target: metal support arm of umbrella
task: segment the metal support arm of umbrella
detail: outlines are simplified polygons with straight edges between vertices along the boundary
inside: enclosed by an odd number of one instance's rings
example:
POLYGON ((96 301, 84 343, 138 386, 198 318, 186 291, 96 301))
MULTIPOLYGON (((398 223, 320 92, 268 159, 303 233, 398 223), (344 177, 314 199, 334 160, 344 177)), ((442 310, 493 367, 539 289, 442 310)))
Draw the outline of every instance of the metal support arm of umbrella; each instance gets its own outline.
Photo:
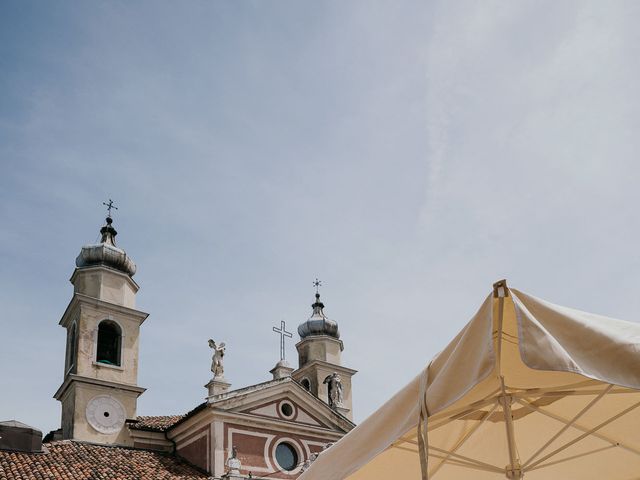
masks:
POLYGON ((522 477, 522 471, 519 460, 517 457, 517 451, 511 406, 513 400, 511 396, 507 395, 505 385, 504 378, 501 373, 502 341, 502 337, 504 313, 504 299, 508 294, 508 290, 505 279, 497 282, 493 285, 494 291, 494 297, 498 297, 499 304, 498 323, 497 356, 497 369, 499 377, 501 389, 500 402, 502 406, 504 415, 509 457, 509 464, 506 468, 506 477, 511 480, 520 480, 522 477))
POLYGON ((517 451, 511 406, 513 402, 512 396, 507 395, 503 376, 500 377, 501 387, 500 403, 502 407, 505 421, 509 458, 509 464, 506 468, 506 477, 511 480, 519 480, 523 478, 522 469, 517 455, 517 451))

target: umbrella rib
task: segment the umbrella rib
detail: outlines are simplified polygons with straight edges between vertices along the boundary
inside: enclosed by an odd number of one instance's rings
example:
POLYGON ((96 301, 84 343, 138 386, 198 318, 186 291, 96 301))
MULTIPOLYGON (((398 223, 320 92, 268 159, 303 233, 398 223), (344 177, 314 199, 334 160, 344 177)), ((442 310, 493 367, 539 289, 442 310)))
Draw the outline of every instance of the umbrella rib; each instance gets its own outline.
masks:
POLYGON ((429 448, 443 454, 452 456, 468 462, 478 466, 482 466, 495 472, 502 473, 504 472, 504 469, 475 459, 458 454, 454 452, 451 452, 445 449, 441 449, 437 447, 430 445, 429 448))
MULTIPOLYGON (((461 461, 462 460, 450 459, 447 462, 449 465, 463 467, 471 469, 486 471, 493 473, 503 473, 503 471, 497 471, 496 469, 461 461)), ((434 454, 430 454, 435 458, 445 458, 434 454)))
MULTIPOLYGON (((469 457, 452 452, 448 450, 433 446, 434 445, 429 445, 428 448, 435 451, 445 455, 449 454, 453 457, 468 462, 477 466, 481 466, 486 468, 491 469, 491 471, 503 473, 504 469, 498 467, 469 457)), ((404 437, 400 437, 399 440, 403 442, 415 445, 418 445, 418 442, 404 437)), ((391 446, 398 448, 401 442, 397 442, 391 446)))
POLYGON ((490 410, 483 416, 482 420, 470 429, 464 436, 454 447, 449 454, 446 455, 441 463, 436 466, 429 475, 434 476, 443 465, 448 461, 451 456, 451 453, 455 453, 486 421, 493 413, 498 407, 497 401, 490 410))
POLYGON ((568 429, 585 413, 590 409, 607 393, 614 387, 610 384, 596 397, 590 402, 567 423, 552 437, 533 454, 529 459, 525 461, 523 468, 525 468, 541 453, 561 435, 568 429))
POLYGON ((590 455, 604 451, 609 449, 618 447, 618 444, 614 444, 603 447, 579 454, 578 454, 558 460, 536 466, 537 467, 528 470, 528 471, 541 469, 550 466, 577 459, 585 456, 590 455))
MULTIPOLYGON (((496 471, 492 468, 490 468, 456 459, 449 459, 448 463, 451 465, 465 467, 480 470, 494 472, 496 471)), ((413 449, 399 445, 393 445, 393 449, 394 448, 416 454, 418 452, 414 449, 413 449)), ((429 456, 438 459, 444 459, 446 456, 433 453, 429 456)))
MULTIPOLYGON (((591 431, 591 429, 575 422, 573 427, 584 432, 590 432, 595 437, 604 441, 608 442, 613 445, 617 445, 621 448, 637 455, 640 455, 640 450, 636 449, 617 440, 611 438, 603 434, 591 431)), ((568 419, 544 410, 529 403, 529 402, 518 400, 518 403, 528 408, 551 418, 557 421, 565 423, 569 421, 568 419)), ((640 478, 636 479, 640 480, 640 478)))
POLYGON ((593 428, 594 429, 589 430, 575 439, 569 442, 548 454, 543 457, 529 466, 530 468, 534 467, 578 442, 590 435, 596 432, 600 429, 616 420, 626 414, 640 406, 640 402, 638 402, 629 407, 593 428))
MULTIPOLYGON (((460 460, 454 459, 450 459, 446 462, 450 465, 459 466, 474 469, 492 472, 493 473, 502 473, 503 471, 501 470, 498 472, 493 468, 485 467, 480 465, 474 464, 460 460)), ((433 452, 430 456, 440 459, 444 459, 445 457, 441 455, 433 454, 433 452)))
POLYGON ((599 385, 602 383, 592 380, 586 380, 578 382, 561 386, 558 386, 546 388, 520 389, 513 389, 513 395, 516 396, 522 395, 527 396, 538 395, 542 393, 554 393, 558 391, 558 389, 562 389, 567 391, 567 393, 575 393, 576 389, 599 385))
MULTIPOLYGON (((557 397, 580 396, 590 396, 599 394, 602 391, 599 389, 592 389, 588 390, 584 390, 578 391, 574 390, 546 391, 525 391, 513 393, 514 398, 528 398, 535 396, 539 398, 548 397, 557 397)), ((637 394, 637 390, 634 390, 626 388, 621 388, 619 389, 612 389, 609 393, 610 395, 615 394, 637 394)))
POLYGON ((490 404, 494 403, 496 399, 495 395, 500 392, 500 387, 492 392, 486 397, 484 399, 446 413, 438 413, 429 417, 429 421, 428 430, 431 431, 441 427, 457 417, 463 417, 490 404), (434 425, 435 420, 442 420, 441 422, 434 425))

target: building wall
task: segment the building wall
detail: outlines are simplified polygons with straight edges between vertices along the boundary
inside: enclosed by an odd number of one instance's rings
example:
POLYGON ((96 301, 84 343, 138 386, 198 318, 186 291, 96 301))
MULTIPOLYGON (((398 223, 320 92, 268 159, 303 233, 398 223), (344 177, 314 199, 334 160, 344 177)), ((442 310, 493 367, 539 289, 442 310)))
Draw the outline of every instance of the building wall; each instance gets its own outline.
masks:
MULTIPOLYGON (((231 454, 233 445, 237 447, 237 455, 242 464, 241 473, 245 475, 251 474, 255 477, 265 477, 281 479, 296 479, 300 474, 300 467, 314 453, 321 451, 326 444, 334 442, 342 435, 336 431, 329 431, 326 435, 300 433, 301 424, 283 421, 281 425, 274 426, 273 420, 241 414, 236 418, 211 417, 211 412, 204 412, 201 418, 194 417, 191 424, 179 433, 170 434, 169 438, 174 438, 176 443, 176 453, 191 463, 217 477, 227 472, 226 464, 231 454), (297 451, 299 467, 290 472, 279 472, 280 468, 275 457, 275 451, 279 443, 284 441, 288 443, 297 451)), ((305 429, 312 428, 308 425, 304 425, 305 429)))
POLYGON ((131 392, 114 388, 106 392, 104 388, 80 382, 75 382, 69 387, 70 393, 74 399, 73 432, 72 438, 78 440, 87 441, 105 444, 113 444, 133 446, 133 441, 129 433, 128 429, 125 424, 118 432, 110 434, 106 434, 99 432, 92 427, 87 419, 87 404, 94 398, 107 393, 121 403, 125 411, 125 418, 135 418, 137 394, 131 392))
POLYGON ((139 336, 140 323, 138 319, 107 311, 103 308, 98 308, 85 303, 81 307, 81 314, 78 320, 78 341, 76 366, 76 373, 83 376, 132 385, 137 383, 139 336), (96 352, 99 323, 104 320, 110 320, 118 324, 122 331, 121 346, 121 366, 115 366, 96 363, 96 352))
POLYGON ((211 467, 210 462, 210 447, 211 443, 210 426, 207 425, 196 430, 187 437, 183 439, 176 446, 176 453, 194 465, 209 472, 211 467))
POLYGON ((138 288, 137 284, 126 274, 110 268, 101 266, 85 267, 74 271, 71 281, 74 285, 74 293, 79 293, 85 295, 118 305, 120 305, 130 308, 135 308, 135 301, 138 288))
POLYGON ((241 473, 246 475, 250 473, 254 476, 263 476, 267 475, 271 478, 288 479, 297 478, 301 473, 302 464, 314 453, 321 451, 326 444, 335 441, 331 439, 297 434, 286 430, 286 424, 282 430, 253 427, 234 423, 224 423, 224 458, 229 458, 233 446, 237 447, 238 457, 242 463, 241 473), (275 457, 275 450, 280 442, 286 442, 293 446, 298 454, 298 467, 290 472, 282 471, 275 457))

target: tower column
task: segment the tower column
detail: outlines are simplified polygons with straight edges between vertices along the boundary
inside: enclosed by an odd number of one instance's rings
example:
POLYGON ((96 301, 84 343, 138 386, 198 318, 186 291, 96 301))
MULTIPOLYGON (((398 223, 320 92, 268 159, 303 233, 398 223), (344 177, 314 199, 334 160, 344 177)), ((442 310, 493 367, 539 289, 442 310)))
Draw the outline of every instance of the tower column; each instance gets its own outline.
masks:
MULTIPOLYGON (((309 391, 328 404, 332 408, 352 420, 352 397, 351 378, 357 371, 343 366, 341 360, 341 353, 344 348, 340 335, 337 322, 328 318, 324 312, 324 304, 320 301, 320 293, 316 290, 315 301, 312 305, 312 315, 308 320, 299 325, 298 332, 301 340, 296 345, 299 363, 298 368, 291 376, 309 391)), ((317 288, 321 284, 317 279, 314 284, 317 288)))
POLYGON ((136 267, 130 257, 115 244, 116 231, 110 215, 100 231, 102 240, 97 244, 83 246, 76 260, 76 268, 70 280, 74 287, 73 296, 59 324, 67 330, 67 349, 65 357, 64 381, 53 397, 62 402, 62 438, 109 444, 132 444, 125 426, 126 419, 135 418, 137 399, 146 389, 137 386, 139 336, 140 326, 149 315, 135 308, 135 297, 139 287, 133 279, 136 267))

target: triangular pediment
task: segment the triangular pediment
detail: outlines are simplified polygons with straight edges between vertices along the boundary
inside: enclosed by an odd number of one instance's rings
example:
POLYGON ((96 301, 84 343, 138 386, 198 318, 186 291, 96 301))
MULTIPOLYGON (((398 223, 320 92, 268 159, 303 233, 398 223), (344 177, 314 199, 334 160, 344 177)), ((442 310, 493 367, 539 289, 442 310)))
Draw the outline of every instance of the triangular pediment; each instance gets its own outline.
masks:
POLYGON ((290 421, 309 425, 329 427, 329 425, 323 424, 320 420, 316 418, 304 407, 298 402, 288 397, 284 397, 274 401, 270 401, 262 405, 241 411, 244 413, 277 419, 290 421))
POLYGON ((287 378, 276 380, 229 392, 222 395, 211 404, 214 408, 236 413, 281 421, 296 423, 303 425, 347 432, 353 428, 354 424, 345 417, 331 409, 328 405, 307 391, 288 376, 287 378))

